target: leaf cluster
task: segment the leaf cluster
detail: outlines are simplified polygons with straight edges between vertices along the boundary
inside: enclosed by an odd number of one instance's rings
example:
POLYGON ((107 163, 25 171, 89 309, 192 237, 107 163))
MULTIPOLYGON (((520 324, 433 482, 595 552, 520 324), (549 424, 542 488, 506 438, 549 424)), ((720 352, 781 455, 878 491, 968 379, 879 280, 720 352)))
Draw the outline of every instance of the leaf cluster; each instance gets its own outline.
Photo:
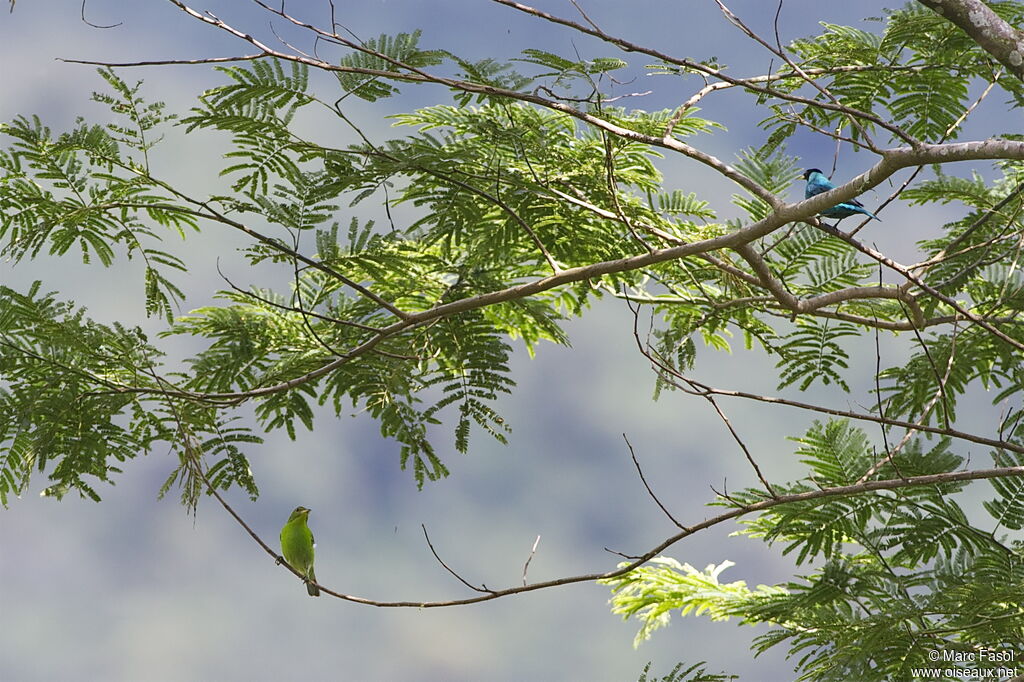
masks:
MULTIPOLYGON (((785 103, 772 103, 763 99, 774 112, 762 124, 772 131, 771 143, 780 144, 801 125, 823 130, 845 129, 856 142, 879 129, 879 124, 864 115, 871 115, 897 126, 885 134, 896 135, 896 128, 910 138, 933 143, 959 136, 958 122, 966 107, 971 86, 978 81, 995 84, 1009 96, 1012 107, 1024 105, 1024 90, 1019 80, 1005 73, 998 63, 960 29, 921 4, 912 2, 899 9, 888 11, 882 34, 856 28, 825 23, 821 35, 796 40, 788 45, 803 76, 787 65, 779 68, 774 87, 779 93, 804 93, 816 103, 836 104, 843 109, 826 109, 812 105, 800 105, 794 110, 785 103)), ((1024 4, 1017 2, 993 3, 993 8, 1012 25, 1019 25, 1024 17, 1024 4)))
MULTIPOLYGON (((1014 478, 993 480, 997 497, 984 506, 995 525, 986 531, 956 501, 965 484, 955 483, 831 496, 821 496, 775 506, 744 522, 741 535, 784 544, 783 554, 795 554, 796 565, 811 564, 811 573, 784 584, 748 589, 743 581, 722 584, 718 577, 731 561, 701 572, 666 557, 607 582, 613 586, 612 611, 641 622, 637 645, 667 623, 672 613, 706 615, 715 620, 737 618, 741 624, 771 626, 755 640, 757 652, 784 645, 796 660, 801 680, 882 680, 907 678, 912 668, 929 667, 928 650, 969 651, 979 646, 1009 648, 1020 642, 1024 629, 1024 604, 1020 598, 1024 569, 1020 542, 1008 543, 996 534, 997 527, 1019 528, 1021 487, 1014 478)), ((816 422, 799 441, 797 454, 810 469, 806 480, 775 489, 778 494, 810 493, 823 488, 853 485, 876 470, 880 478, 906 477, 957 470, 963 464, 944 438, 926 452, 916 438, 881 466, 866 434, 845 421, 816 422)), ((766 499, 762 490, 750 490, 720 498, 717 504, 734 508, 766 499)), ((1019 464, 1021 457, 995 454, 998 464, 1019 464)))

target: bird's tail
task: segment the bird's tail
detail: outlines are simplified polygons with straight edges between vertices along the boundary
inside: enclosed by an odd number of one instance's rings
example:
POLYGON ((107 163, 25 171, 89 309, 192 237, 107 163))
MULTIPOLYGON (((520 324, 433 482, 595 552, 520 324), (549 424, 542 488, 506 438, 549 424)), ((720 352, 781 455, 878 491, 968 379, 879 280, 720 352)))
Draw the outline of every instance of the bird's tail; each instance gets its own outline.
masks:
POLYGON ((320 596, 320 591, 318 587, 314 584, 312 584, 316 582, 316 576, 311 566, 307 575, 309 582, 306 583, 307 592, 309 596, 317 597, 320 596))

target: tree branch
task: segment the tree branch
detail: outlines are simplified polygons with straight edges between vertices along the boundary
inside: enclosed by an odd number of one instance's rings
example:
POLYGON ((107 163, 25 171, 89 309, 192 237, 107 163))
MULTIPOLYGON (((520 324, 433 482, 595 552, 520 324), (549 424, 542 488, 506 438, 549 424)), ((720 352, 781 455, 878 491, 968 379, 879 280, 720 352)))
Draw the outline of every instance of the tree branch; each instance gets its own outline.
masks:
POLYGON ((1016 29, 1001 18, 983 0, 916 0, 922 5, 933 11, 962 30, 975 42, 1019 79, 1024 81, 1024 30, 1016 29))
MULTIPOLYGON (((892 490, 967 481, 1024 476, 1024 465, 980 470, 958 471, 895 479, 866 481, 858 484, 819 489, 783 495, 744 505, 685 527, 679 532, 667 538, 627 565, 608 571, 570 576, 497 590, 489 590, 485 593, 474 597, 440 601, 383 601, 340 592, 326 587, 321 583, 316 583, 322 593, 350 602, 384 608, 439 608, 475 604, 513 595, 542 590, 572 584, 597 581, 622 576, 641 566, 660 554, 666 549, 695 533, 747 515, 788 504, 842 497, 883 490, 892 490)), ((257 543, 276 561, 279 557, 230 507, 220 495, 213 491, 218 500, 257 543)))

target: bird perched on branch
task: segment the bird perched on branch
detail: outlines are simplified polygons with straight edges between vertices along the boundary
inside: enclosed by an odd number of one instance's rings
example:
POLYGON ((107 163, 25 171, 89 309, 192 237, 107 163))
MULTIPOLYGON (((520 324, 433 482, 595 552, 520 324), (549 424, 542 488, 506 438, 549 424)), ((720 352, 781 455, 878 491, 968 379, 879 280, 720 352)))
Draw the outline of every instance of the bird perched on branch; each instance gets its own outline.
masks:
MULTIPOLYGON (((857 214, 861 214, 880 221, 874 214, 864 208, 863 204, 855 199, 850 199, 820 212, 821 216, 837 219, 837 223, 847 217, 857 214)), ((803 176, 807 183, 805 190, 805 199, 835 188, 835 187, 820 169, 812 168, 805 171, 803 176)))
POLYGON ((299 506, 291 514, 280 534, 282 553, 286 562, 294 569, 305 577, 308 596, 320 596, 320 589, 315 585, 316 579, 313 567, 314 557, 314 540, 313 535, 307 524, 307 519, 311 509, 299 506))

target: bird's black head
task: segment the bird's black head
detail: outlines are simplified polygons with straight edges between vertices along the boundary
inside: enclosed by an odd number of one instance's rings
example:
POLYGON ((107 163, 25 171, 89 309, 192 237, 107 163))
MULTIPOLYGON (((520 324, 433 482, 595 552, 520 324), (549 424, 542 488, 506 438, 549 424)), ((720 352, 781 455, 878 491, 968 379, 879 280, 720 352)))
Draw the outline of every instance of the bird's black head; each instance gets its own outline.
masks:
POLYGON ((812 173, 821 173, 823 174, 821 170, 816 168, 809 168, 811 169, 807 169, 803 175, 804 180, 810 179, 809 178, 812 173))

